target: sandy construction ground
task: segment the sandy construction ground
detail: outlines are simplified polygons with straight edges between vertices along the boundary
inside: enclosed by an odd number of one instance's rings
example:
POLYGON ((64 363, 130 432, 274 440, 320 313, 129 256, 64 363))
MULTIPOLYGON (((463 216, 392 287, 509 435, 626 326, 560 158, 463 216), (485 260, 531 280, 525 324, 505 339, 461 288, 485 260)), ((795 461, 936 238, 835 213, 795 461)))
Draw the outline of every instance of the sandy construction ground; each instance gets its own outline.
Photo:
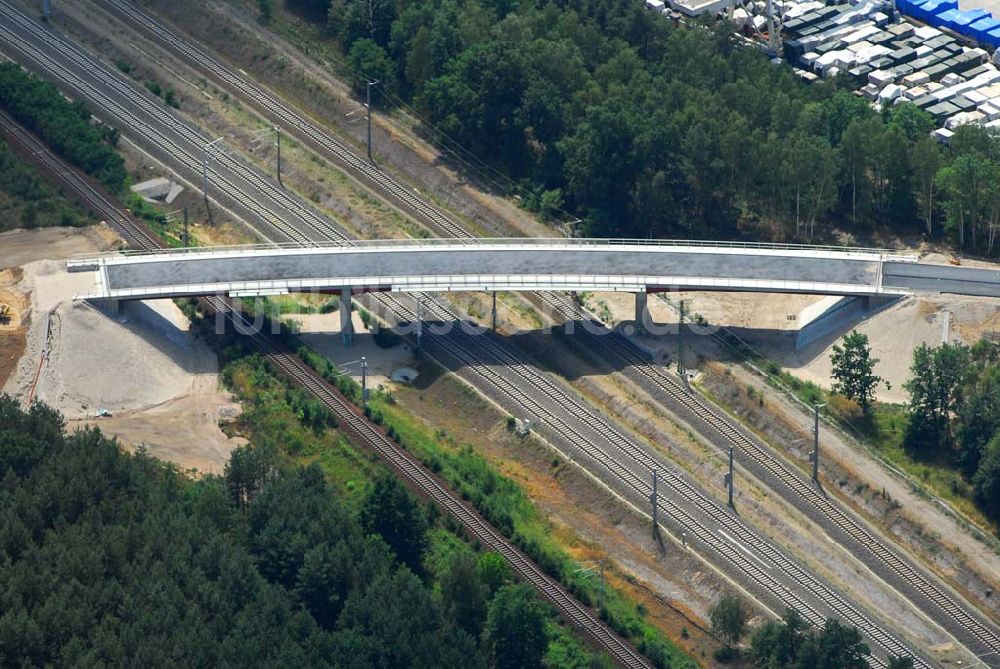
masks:
MULTIPOLYGON (((868 336, 874 357, 880 360, 874 371, 889 382, 890 386, 880 385, 877 394, 879 400, 898 403, 907 402, 908 396, 903 385, 909 379, 914 350, 922 344, 936 346, 944 342, 973 344, 982 337, 1000 332, 1000 307, 995 299, 951 296, 909 296, 856 324, 854 328, 868 336)), ((762 346, 766 352, 795 375, 828 388, 832 382, 830 356, 837 339, 831 336, 797 351, 790 339, 777 340, 762 346)))
POLYGON ((84 253, 114 248, 118 242, 117 236, 106 226, 95 225, 85 228, 52 227, 29 230, 14 230, 0 233, 0 270, 23 265, 35 261, 45 259, 63 259, 79 253, 84 253))
POLYGON ((219 388, 217 363, 213 351, 190 334, 188 320, 170 300, 129 303, 117 315, 100 306, 72 300, 74 296, 89 291, 93 278, 91 273, 67 274, 63 259, 35 259, 104 249, 105 229, 79 231, 29 230, 3 237, 25 262, 16 272, 6 272, 19 280, 3 289, 20 298, 25 309, 19 316, 26 338, 23 352, 1 389, 25 401, 32 395, 63 412, 70 425, 96 424, 107 434, 116 435, 127 449, 144 444, 151 454, 189 469, 220 473, 231 450, 243 441, 227 438, 218 424, 238 414, 240 406, 219 388), (112 417, 95 418, 100 408, 110 412, 112 417))
MULTIPOLYGON (((683 299, 691 313, 703 315, 712 324, 724 325, 798 377, 829 387, 832 383, 830 357, 833 347, 843 334, 855 328, 869 337, 873 355, 880 360, 875 371, 890 384, 879 386, 878 399, 888 402, 906 402, 907 396, 903 384, 909 379, 913 352, 921 344, 935 346, 945 341, 971 344, 986 336, 1000 336, 1000 306, 995 299, 946 295, 907 296, 865 317, 845 322, 842 328, 800 349, 796 349, 796 336, 803 310, 825 298, 808 295, 774 295, 764 294, 675 292, 665 296, 675 303, 683 299)), ((598 314, 602 303, 607 306, 615 323, 631 322, 634 317, 634 296, 626 293, 595 293, 588 300, 589 306, 598 314)), ((696 356, 699 351, 713 357, 721 352, 710 337, 688 336, 685 341, 687 365, 697 365, 696 356)), ((642 343, 673 358, 677 348, 675 329, 668 334, 641 337, 642 343)), ((649 296, 648 305, 655 322, 676 324, 677 315, 655 296, 649 296)), ((999 265, 975 264, 995 268, 999 265)))

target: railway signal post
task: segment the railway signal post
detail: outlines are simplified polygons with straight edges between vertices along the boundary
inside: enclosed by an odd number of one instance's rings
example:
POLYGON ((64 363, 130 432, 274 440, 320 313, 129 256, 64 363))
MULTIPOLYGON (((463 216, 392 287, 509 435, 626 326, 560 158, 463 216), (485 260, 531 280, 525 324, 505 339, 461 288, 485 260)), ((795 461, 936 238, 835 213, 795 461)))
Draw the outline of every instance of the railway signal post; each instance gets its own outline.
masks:
POLYGON ((496 293, 494 290, 492 293, 492 330, 496 333, 497 325, 497 298, 496 293))

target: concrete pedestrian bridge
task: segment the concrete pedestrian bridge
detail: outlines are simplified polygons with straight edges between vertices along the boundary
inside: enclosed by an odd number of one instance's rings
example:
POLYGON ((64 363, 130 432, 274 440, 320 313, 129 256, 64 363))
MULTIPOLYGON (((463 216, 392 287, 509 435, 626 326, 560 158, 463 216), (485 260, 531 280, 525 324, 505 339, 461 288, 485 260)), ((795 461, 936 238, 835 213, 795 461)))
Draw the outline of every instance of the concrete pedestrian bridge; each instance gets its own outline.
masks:
POLYGON ((68 271, 93 271, 94 290, 78 298, 128 300, 212 295, 257 296, 316 291, 349 293, 432 291, 615 291, 646 293, 674 290, 741 291, 857 296, 895 295, 916 292, 942 292, 1000 297, 1000 271, 917 263, 914 255, 879 249, 709 242, 584 239, 519 239, 439 240, 399 240, 320 244, 219 247, 151 252, 127 251, 69 260, 68 271))

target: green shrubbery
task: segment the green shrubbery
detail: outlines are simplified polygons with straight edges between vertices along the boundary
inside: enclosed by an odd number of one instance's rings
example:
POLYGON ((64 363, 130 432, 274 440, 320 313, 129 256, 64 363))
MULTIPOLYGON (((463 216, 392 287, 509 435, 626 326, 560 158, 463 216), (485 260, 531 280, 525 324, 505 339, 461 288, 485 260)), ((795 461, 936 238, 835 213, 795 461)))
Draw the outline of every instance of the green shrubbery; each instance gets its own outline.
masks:
POLYGON ((102 125, 92 123, 90 112, 84 103, 67 101, 54 86, 37 78, 21 69, 15 62, 0 63, 0 105, 21 123, 39 135, 53 151, 102 182, 114 193, 120 192, 125 186, 127 175, 122 157, 113 149, 118 137, 117 131, 102 125))
POLYGON ((88 224, 88 219, 81 211, 66 200, 42 178, 36 170, 12 151, 5 141, 0 140, 0 215, 0 231, 21 227, 30 229, 41 226, 81 226, 88 224))

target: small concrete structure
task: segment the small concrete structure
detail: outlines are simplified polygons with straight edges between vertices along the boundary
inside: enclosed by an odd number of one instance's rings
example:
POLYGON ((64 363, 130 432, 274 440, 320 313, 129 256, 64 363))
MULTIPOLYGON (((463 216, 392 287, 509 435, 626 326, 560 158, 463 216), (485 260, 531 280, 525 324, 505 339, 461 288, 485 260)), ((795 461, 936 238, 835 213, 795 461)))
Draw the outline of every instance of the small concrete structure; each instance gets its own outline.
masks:
POLYGON ((157 203, 172 204, 176 197, 185 189, 181 185, 167 178, 159 177, 133 185, 130 190, 140 195, 149 202, 157 203))

